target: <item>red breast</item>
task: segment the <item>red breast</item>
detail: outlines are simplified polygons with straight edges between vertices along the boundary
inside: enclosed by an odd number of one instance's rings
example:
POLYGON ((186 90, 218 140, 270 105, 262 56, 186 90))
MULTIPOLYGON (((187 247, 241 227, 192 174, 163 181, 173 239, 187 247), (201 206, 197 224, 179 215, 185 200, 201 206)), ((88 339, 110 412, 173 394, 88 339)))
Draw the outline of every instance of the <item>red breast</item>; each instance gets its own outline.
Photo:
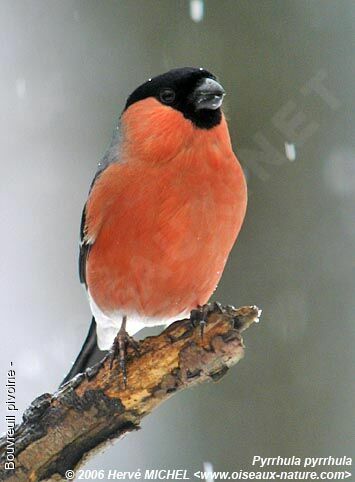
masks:
POLYGON ((162 104, 154 98, 147 98, 130 106, 124 113, 121 120, 122 137, 117 154, 120 160, 106 168, 94 185, 86 205, 86 239, 94 241, 86 265, 86 280, 91 295, 102 311, 108 315, 115 311, 135 312, 143 316, 170 317, 207 302, 219 281, 229 253, 236 239, 244 218, 247 201, 247 191, 243 172, 232 150, 225 116, 218 125, 210 129, 199 129, 180 112, 162 104))

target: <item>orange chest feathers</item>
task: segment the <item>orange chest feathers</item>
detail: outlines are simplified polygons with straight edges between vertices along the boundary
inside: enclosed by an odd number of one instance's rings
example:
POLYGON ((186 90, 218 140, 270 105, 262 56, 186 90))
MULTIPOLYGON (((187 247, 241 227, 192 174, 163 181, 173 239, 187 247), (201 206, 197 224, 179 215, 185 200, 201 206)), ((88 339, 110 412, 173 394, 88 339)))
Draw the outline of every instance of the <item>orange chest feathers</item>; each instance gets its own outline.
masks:
POLYGON ((218 126, 208 130, 196 128, 178 112, 171 109, 158 107, 152 98, 131 107, 122 117, 123 131, 119 155, 120 161, 109 166, 95 183, 87 204, 87 239, 93 242, 87 264, 87 282, 91 294, 101 309, 108 313, 118 309, 139 312, 147 316, 172 316, 207 301, 221 276, 226 260, 237 236, 244 218, 247 200, 246 186, 242 170, 232 150, 225 118, 218 126), (135 122, 139 115, 141 122, 135 122))

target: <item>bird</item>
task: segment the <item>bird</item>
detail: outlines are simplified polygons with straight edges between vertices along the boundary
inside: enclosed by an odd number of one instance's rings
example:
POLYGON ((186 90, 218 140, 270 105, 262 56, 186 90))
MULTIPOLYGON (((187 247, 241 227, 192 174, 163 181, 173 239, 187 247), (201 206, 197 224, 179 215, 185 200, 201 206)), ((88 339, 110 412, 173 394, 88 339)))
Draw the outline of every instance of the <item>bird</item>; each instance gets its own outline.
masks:
POLYGON ((128 342, 134 345, 133 335, 145 327, 168 325, 207 303, 221 278, 228 256, 238 236, 245 216, 247 204, 247 187, 243 170, 233 150, 226 118, 222 110, 225 91, 215 75, 201 67, 185 67, 173 69, 146 81, 130 94, 115 128, 109 148, 99 163, 82 214, 80 233, 79 274, 87 293, 93 319, 89 331, 80 353, 62 384, 92 365, 92 360, 107 352, 116 342, 125 384, 127 380, 125 364, 125 350, 128 342))

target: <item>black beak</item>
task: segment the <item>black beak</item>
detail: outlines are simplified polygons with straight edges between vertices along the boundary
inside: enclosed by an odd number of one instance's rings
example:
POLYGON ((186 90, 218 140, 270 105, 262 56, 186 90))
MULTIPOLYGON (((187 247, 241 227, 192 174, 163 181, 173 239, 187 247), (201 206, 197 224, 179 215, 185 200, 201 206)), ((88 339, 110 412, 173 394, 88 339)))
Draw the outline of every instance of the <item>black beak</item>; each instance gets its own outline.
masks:
POLYGON ((210 78, 204 78, 195 89, 193 93, 193 100, 196 110, 207 109, 216 110, 222 105, 223 99, 225 92, 222 86, 216 81, 210 78))

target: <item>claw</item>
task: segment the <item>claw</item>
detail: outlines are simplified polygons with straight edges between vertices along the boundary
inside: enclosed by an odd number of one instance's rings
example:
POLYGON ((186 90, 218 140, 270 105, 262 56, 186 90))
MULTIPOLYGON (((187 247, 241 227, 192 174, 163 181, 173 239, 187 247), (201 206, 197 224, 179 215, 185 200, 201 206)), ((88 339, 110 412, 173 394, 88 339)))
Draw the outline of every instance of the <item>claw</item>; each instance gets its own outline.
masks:
POLYGON ((203 340, 204 330, 206 324, 206 320, 205 319, 201 319, 200 322, 200 334, 201 340, 203 340))
POLYGON ((110 371, 113 366, 114 359, 118 357, 119 361, 120 370, 122 374, 124 389, 128 388, 127 387, 127 381, 126 358, 126 347, 128 343, 134 350, 137 355, 140 355, 138 347, 140 345, 130 336, 128 334, 126 330, 126 324, 127 318, 125 315, 122 320, 122 324, 120 329, 115 339, 113 344, 113 348, 110 354, 110 371))
POLYGON ((198 308, 191 311, 191 313, 190 318, 193 326, 197 326, 197 322, 199 324, 200 328, 200 334, 201 340, 203 340, 204 332, 205 327, 207 323, 207 318, 210 311, 210 306, 206 304, 202 306, 198 306, 198 308))

